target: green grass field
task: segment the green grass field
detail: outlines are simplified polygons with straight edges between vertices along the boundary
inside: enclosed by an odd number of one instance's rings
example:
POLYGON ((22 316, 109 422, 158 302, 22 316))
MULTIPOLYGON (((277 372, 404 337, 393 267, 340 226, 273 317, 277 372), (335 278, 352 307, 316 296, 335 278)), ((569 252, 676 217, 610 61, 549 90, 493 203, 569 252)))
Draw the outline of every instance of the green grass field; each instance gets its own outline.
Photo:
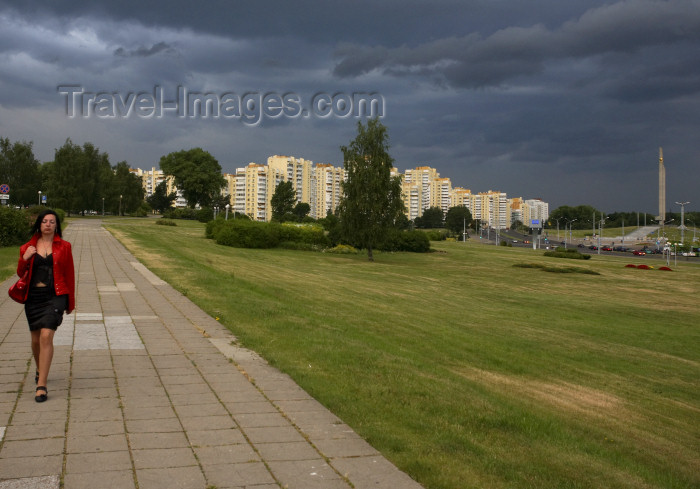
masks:
POLYGON ((203 224, 179 221, 177 227, 155 226, 152 220, 114 222, 107 227, 145 264, 230 328, 244 346, 254 350, 290 376, 397 465, 429 489, 498 488, 700 488, 700 266, 685 262, 672 272, 624 268, 625 263, 658 263, 643 259, 596 256, 587 261, 546 258, 541 251, 452 242, 433 243, 435 254, 376 254, 372 264, 362 255, 340 255, 282 250, 250 250, 222 247, 203 237, 203 224), (555 271, 571 267, 601 274, 551 273, 522 265, 544 265, 555 271))

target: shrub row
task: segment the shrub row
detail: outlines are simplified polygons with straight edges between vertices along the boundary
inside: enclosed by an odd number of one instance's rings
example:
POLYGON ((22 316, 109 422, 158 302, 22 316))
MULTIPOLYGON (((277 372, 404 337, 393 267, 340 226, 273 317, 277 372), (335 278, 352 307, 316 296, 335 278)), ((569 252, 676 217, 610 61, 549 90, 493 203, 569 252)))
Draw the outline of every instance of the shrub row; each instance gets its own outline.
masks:
POLYGON ((174 219, 197 220, 204 223, 211 221, 213 218, 213 210, 210 208, 195 209, 187 208, 172 208, 162 212, 162 217, 168 219, 174 219))
POLYGON ((544 252, 544 256, 560 258, 577 259, 581 259, 586 260, 591 258, 591 254, 582 254, 576 249, 567 249, 562 247, 558 247, 553 251, 548 251, 544 252))
POLYGON ((419 252, 426 252, 430 251, 430 240, 425 232, 416 230, 410 231, 391 230, 384 241, 377 246, 377 250, 394 252, 398 251, 419 252))
MULTIPOLYGON (((26 242, 30 237, 31 228, 35 221, 37 215, 48 208, 44 206, 35 206, 25 209, 17 209, 4 205, 0 207, 0 247, 17 246, 26 242)), ((61 220, 62 226, 65 226, 65 212, 60 209, 53 209, 61 220)))
POLYGON ((219 244, 236 247, 251 248, 267 248, 282 247, 296 249, 322 249, 327 247, 330 243, 322 227, 318 226, 258 222, 249 220, 238 219, 232 220, 217 219, 209 222, 206 227, 206 234, 207 238, 213 239, 219 244))
MULTIPOLYGON (((334 245, 327 232, 320 225, 282 223, 272 222, 268 223, 237 219, 233 220, 229 219, 218 218, 207 223, 206 230, 206 237, 214 240, 219 244, 236 247, 253 248, 267 248, 282 247, 291 249, 312 250, 326 249, 334 245)), ((395 252, 393 251, 426 252, 430 250, 430 242, 426 234, 421 231, 409 231, 391 230, 385 240, 377 245, 376 250, 395 252)))

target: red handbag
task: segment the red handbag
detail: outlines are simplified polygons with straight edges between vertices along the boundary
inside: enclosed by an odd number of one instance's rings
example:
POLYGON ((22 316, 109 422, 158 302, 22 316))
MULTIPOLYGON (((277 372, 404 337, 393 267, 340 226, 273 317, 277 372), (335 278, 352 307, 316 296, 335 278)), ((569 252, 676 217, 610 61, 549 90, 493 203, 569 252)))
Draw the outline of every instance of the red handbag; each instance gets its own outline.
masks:
POLYGON ((9 297, 16 302, 23 304, 26 302, 28 296, 29 286, 28 281, 29 270, 27 270, 21 278, 14 284, 9 288, 8 293, 9 297))

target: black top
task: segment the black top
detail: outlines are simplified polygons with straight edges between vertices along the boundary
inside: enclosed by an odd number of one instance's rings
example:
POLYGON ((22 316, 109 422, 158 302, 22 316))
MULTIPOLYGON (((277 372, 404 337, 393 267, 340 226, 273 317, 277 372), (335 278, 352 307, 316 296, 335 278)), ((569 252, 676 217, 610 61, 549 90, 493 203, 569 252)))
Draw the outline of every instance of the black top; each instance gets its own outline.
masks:
POLYGON ((31 286, 35 287, 37 284, 42 283, 49 287, 53 287, 53 257, 50 253, 46 258, 37 253, 35 255, 31 281, 31 286))

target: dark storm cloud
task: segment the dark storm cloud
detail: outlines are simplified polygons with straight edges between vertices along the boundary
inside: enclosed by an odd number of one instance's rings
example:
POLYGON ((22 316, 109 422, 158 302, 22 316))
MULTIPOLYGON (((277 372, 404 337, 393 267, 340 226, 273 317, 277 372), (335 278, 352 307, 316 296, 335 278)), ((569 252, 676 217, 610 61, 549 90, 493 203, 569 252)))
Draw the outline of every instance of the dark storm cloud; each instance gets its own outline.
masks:
POLYGON ((56 0, 0 1, 0 136, 35 141, 34 149, 46 160, 70 136, 75 142, 90 141, 118 160, 148 169, 169 151, 200 146, 212 152, 228 172, 251 161, 262 162, 271 154, 289 154, 341 165, 340 147, 355 135, 356 119, 271 120, 252 128, 230 121, 181 119, 145 120, 68 120, 61 114, 66 102, 56 93, 57 84, 79 84, 87 90, 125 93, 151 90, 156 85, 214 92, 293 91, 308 96, 317 92, 379 92, 387 99, 386 118, 392 153, 400 170, 428 164, 457 184, 476 191, 503 190, 512 196, 541 197, 555 205, 586 203, 614 210, 633 199, 647 211, 653 212, 655 155, 661 145, 667 155, 669 191, 682 200, 700 201, 694 182, 698 180, 696 135, 700 128, 700 0, 583 0, 575 3, 558 0, 398 0, 370 1, 262 0, 242 5, 228 1, 56 0))
POLYGON ((174 49, 165 42, 159 42, 149 47, 142 46, 132 50, 128 50, 122 47, 120 47, 114 50, 114 55, 124 57, 149 57, 162 52, 174 52, 174 49))
POLYGON ((700 37, 700 9, 697 2, 685 0, 660 1, 641 0, 623 2, 592 9, 575 20, 566 22, 555 28, 547 28, 542 25, 523 27, 507 27, 485 37, 475 34, 428 42, 415 47, 388 48, 381 46, 370 47, 356 44, 340 46, 335 53, 339 59, 333 73, 340 77, 359 76, 377 69, 394 75, 413 75, 427 72, 441 74, 451 86, 473 88, 503 84, 519 77, 543 73, 546 64, 567 58, 583 58, 601 56, 612 53, 638 53, 648 47, 698 41, 700 37))

